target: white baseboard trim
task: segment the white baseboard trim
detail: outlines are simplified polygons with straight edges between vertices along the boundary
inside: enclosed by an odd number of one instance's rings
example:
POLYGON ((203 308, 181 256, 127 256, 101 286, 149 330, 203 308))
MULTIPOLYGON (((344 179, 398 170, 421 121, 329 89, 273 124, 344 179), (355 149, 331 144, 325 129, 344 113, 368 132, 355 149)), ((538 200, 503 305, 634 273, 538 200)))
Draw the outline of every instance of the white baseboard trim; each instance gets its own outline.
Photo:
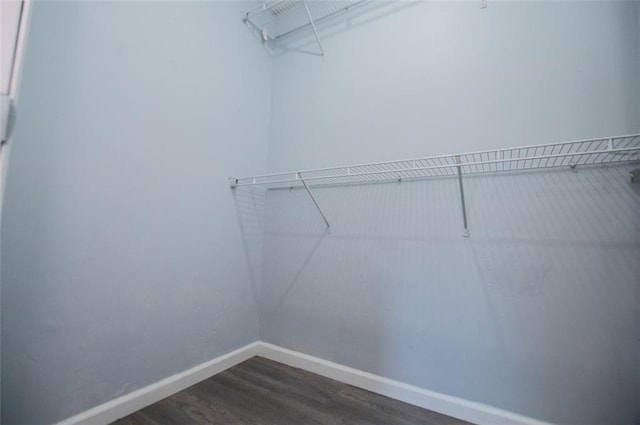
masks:
POLYGON ((481 425, 552 425, 546 422, 479 403, 424 389, 389 379, 312 356, 263 342, 258 342, 257 355, 274 361, 298 368, 401 401, 481 425))
POLYGON ((255 356, 257 352, 258 342, 254 342, 231 352, 169 377, 150 385, 129 393, 74 416, 59 422, 59 425, 105 425, 163 399, 255 356))
POLYGON ((59 422, 58 425, 106 425, 217 374, 257 355, 272 360, 398 400, 480 425, 551 425, 550 423, 471 401, 424 389, 335 363, 316 357, 284 348, 268 343, 257 341, 209 361, 117 398, 59 422))

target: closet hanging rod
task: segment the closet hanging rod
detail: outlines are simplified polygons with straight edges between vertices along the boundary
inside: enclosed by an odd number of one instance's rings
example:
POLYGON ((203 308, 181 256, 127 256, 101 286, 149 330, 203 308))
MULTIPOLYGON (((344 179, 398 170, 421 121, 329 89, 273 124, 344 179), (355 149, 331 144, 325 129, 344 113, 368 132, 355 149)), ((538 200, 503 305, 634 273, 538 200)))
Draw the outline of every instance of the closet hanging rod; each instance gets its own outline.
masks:
POLYGON ((366 183, 371 182, 449 176, 456 176, 459 170, 465 174, 472 174, 560 167, 567 166, 590 165, 636 161, 640 160, 640 134, 626 135, 564 142, 480 151, 463 154, 427 157, 325 168, 268 174, 236 178, 230 178, 230 186, 272 185, 280 187, 288 185, 300 184, 299 176, 304 173, 306 182, 349 183, 366 183))

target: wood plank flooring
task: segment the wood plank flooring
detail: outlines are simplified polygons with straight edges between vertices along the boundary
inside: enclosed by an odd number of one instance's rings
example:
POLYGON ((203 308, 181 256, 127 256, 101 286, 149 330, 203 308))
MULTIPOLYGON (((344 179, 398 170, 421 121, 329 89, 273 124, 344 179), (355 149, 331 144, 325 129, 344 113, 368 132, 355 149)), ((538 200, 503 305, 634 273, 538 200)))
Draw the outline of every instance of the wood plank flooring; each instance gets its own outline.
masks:
POLYGON ((259 357, 255 357, 232 368, 122 419, 112 425, 188 425, 192 424, 239 425, 334 425, 340 424, 367 425, 460 425, 469 423, 391 399, 298 369, 259 357))

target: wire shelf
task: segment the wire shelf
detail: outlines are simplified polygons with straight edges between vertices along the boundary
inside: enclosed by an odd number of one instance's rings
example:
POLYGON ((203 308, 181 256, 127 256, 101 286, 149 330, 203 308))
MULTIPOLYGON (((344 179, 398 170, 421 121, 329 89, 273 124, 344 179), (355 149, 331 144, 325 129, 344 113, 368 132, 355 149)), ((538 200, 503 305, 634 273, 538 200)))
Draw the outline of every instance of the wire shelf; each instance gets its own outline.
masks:
POLYGON ((459 171, 463 174, 475 174, 563 167, 574 167, 578 166, 640 161, 640 134, 621 136, 501 149, 461 154, 429 157, 383 162, 316 169, 234 178, 230 178, 230 187, 258 185, 266 186, 270 188, 342 184, 352 184, 437 177, 457 176, 459 171))
POLYGON ((246 14, 244 20, 260 33, 265 41, 277 40, 302 30, 310 28, 314 25, 333 17, 364 3, 370 0, 334 0, 330 1, 314 0, 265 0, 262 5, 246 14))

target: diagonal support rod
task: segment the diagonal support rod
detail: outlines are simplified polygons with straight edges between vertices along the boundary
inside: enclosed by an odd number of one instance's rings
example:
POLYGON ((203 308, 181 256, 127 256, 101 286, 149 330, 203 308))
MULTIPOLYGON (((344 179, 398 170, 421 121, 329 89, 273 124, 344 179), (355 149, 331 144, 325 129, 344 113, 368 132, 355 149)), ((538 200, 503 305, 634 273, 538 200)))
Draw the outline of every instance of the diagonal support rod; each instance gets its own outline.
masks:
POLYGON ((323 219, 327 227, 327 232, 331 234, 331 228, 329 223, 325 215, 321 209, 317 201, 313 195, 305 181, 302 176, 298 171, 297 175, 298 177, 301 181, 308 194, 313 202, 316 208, 319 212, 323 219))
POLYGON ((321 52, 321 56, 325 56, 324 50, 321 43, 316 27, 308 6, 306 0, 302 0, 308 17, 311 25, 318 45, 321 52))
MULTIPOLYGON (((463 234, 464 237, 469 237, 470 235, 468 228, 465 199, 463 181, 461 165, 457 165, 457 172, 459 184, 459 188, 461 200, 461 205, 463 220, 464 229, 463 234)), ((461 164, 460 156, 455 156, 455 160, 457 164, 461 164)))

